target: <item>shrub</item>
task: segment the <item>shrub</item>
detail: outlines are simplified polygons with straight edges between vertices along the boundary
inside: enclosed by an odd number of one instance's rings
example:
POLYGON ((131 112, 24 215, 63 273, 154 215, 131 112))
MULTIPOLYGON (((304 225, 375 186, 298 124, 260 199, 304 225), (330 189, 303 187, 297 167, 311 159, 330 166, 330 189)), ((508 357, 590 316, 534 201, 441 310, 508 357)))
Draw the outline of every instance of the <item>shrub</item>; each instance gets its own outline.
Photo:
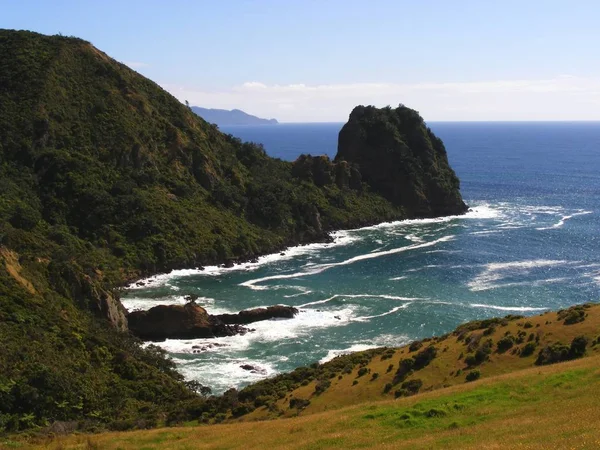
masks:
POLYGON ((414 366, 414 359, 411 358, 407 359, 400 360, 399 367, 397 370, 394 378, 393 383, 396 384, 402 381, 411 373, 414 366))
POLYGON ((371 378, 371 382, 372 381, 376 380, 379 376, 379 373, 375 372, 377 373, 373 373, 371 378))
POLYGON ((586 310, 590 306, 586 304, 584 305, 577 305, 572 307, 565 310, 560 310, 557 314, 558 320, 564 320, 564 325, 571 325, 585 321, 586 314, 586 310))
POLYGON ((357 377, 361 377, 368 373, 369 369, 365 367, 363 367, 359 369, 357 373, 357 377))
POLYGON ((328 379, 321 379, 316 383, 315 388, 315 395, 319 395, 327 390, 331 385, 331 381, 328 379))
POLYGON ((533 354, 534 353, 537 346, 534 342, 528 342, 523 348, 520 355, 522 357, 527 357, 533 354))
POLYGON ((469 372, 466 376, 466 380, 467 382, 471 382, 479 379, 481 375, 480 371, 476 369, 469 372))
POLYGON ((586 348, 588 344, 588 339, 584 336, 579 336, 574 338, 571 344, 570 349, 569 355, 571 359, 574 359, 582 357, 585 355, 586 348))
POLYGON ((358 384, 358 380, 354 380, 352 384, 352 386, 354 386, 358 384))
POLYGON ((503 353, 512 348, 515 342, 515 341, 514 337, 509 335, 502 338, 497 342, 497 349, 498 353, 503 353))
POLYGON ((585 355, 586 348, 588 344, 588 339, 584 336, 575 337, 569 346, 559 343, 555 343, 545 347, 540 352, 536 361, 535 365, 545 365, 574 359, 582 357, 585 355))
POLYGON ((423 343, 420 341, 414 341, 410 344, 409 348, 409 352, 414 352, 419 350, 423 347, 423 343))
POLYGON ((387 373, 391 372, 393 369, 394 365, 392 364, 390 364, 387 369, 386 372, 387 373))
POLYGON ((524 327, 525 329, 529 329, 533 327, 533 325, 530 321, 526 321, 528 322, 525 322, 524 327))
POLYGON ((383 392, 387 394, 391 390, 393 386, 392 383, 387 383, 384 387, 384 388, 383 392))
POLYGON ((413 357, 414 361, 414 370, 420 370, 430 364, 430 363, 437 355, 437 350, 434 346, 430 346, 413 357))
POLYGON ((406 391, 409 395, 413 395, 418 393, 421 388, 423 384, 423 383, 421 379, 414 379, 403 383, 401 386, 402 389, 406 391))
POLYGON ((568 360, 570 347, 560 343, 554 343, 546 346, 539 352, 538 357, 535 363, 537 365, 546 365, 568 360))

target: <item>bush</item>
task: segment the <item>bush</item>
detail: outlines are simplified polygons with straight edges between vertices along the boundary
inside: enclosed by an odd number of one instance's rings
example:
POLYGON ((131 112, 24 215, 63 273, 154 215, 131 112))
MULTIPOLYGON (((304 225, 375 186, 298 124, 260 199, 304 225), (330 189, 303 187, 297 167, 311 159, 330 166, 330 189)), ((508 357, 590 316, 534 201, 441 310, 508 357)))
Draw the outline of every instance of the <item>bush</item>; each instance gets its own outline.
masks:
POLYGON ((586 348, 588 344, 588 339, 584 336, 579 336, 574 338, 571 344, 570 349, 569 355, 571 359, 574 359, 582 357, 585 355, 586 348))
POLYGON ((392 383, 386 383, 385 387, 384 385, 384 390, 382 391, 386 394, 389 393, 393 386, 392 383))
POLYGON ((469 372, 466 376, 466 380, 467 382, 471 382, 479 379, 481 375, 480 371, 476 369, 469 372))
POLYGON ((497 349, 498 353, 503 353, 512 348, 515 342, 515 341, 514 337, 509 335, 502 338, 497 342, 497 349))
POLYGON ((536 351, 537 345, 533 342, 528 342, 523 348, 520 355, 522 357, 527 357, 531 355, 536 351))
POLYGON ((588 344, 588 339, 584 336, 575 337, 569 346, 560 343, 556 343, 547 346, 542 349, 539 354, 535 364, 538 365, 545 365, 574 359, 582 357, 585 355, 586 348, 588 344))
POLYGON ((419 350, 423 347, 423 343, 420 341, 414 341, 410 344, 409 348, 409 352, 414 352, 419 350))
POLYGON ((326 391, 331 385, 331 381, 328 379, 321 379, 316 383, 315 388, 315 395, 319 395, 326 391))
POLYGON ((375 372, 377 373, 373 373, 371 378, 371 382, 372 381, 376 380, 379 376, 379 373, 375 372))
POLYGON ((369 369, 365 367, 363 367, 359 369, 357 373, 357 377, 361 377, 368 373, 369 371, 369 369))
POLYGON ((557 314, 558 320, 564 320, 564 325, 571 325, 585 321, 586 314, 586 310, 590 306, 586 304, 584 305, 577 305, 572 307, 565 310, 560 310, 557 314))
POLYGON ((411 373, 414 366, 414 359, 410 358, 408 359, 404 359, 400 361, 399 366, 394 377, 393 384, 396 384, 402 381, 411 373))
POLYGON ((401 386, 402 389, 406 391, 409 395, 413 395, 418 393, 421 388, 423 384, 423 383, 421 379, 414 379, 403 383, 401 386))
POLYGON ((430 346, 424 350, 413 357, 414 361, 414 370, 420 370, 430 364, 430 363, 437 355, 437 350, 434 346, 430 346))

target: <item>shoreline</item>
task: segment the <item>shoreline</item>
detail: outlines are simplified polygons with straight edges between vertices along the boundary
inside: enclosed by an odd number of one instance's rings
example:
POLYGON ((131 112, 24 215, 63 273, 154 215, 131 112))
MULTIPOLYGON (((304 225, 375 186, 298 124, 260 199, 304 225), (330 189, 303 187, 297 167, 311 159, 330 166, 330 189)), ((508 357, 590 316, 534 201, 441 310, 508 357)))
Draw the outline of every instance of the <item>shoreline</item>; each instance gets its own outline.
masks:
POLYGON ((287 254, 294 251, 316 246, 329 246, 344 245, 345 242, 337 243, 335 238, 354 231, 414 225, 445 222, 465 218, 486 218, 490 217, 479 213, 487 208, 487 204, 467 208, 465 213, 434 217, 412 218, 363 224, 355 227, 326 231, 326 237, 309 242, 286 245, 275 251, 255 255, 245 258, 231 259, 218 264, 205 266, 201 265, 194 268, 187 267, 175 268, 169 271, 157 272, 147 276, 142 276, 126 280, 124 284, 118 287, 119 293, 152 287, 152 282, 158 278, 166 280, 177 276, 204 275, 211 276, 230 271, 250 270, 283 258, 297 256, 287 254))

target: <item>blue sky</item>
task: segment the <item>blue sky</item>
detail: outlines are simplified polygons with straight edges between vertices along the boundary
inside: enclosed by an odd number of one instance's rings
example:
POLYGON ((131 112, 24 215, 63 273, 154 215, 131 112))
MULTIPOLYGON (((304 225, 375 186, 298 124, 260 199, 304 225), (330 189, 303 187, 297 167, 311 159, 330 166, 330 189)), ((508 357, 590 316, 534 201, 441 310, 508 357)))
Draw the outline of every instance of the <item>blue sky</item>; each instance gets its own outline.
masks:
POLYGON ((160 84, 180 99, 202 107, 240 108, 254 114, 290 122, 323 121, 344 121, 355 104, 395 105, 401 102, 420 111, 427 120, 600 120, 600 1, 507 0, 497 1, 444 0, 416 1, 371 0, 187 1, 124 0, 84 1, 0 0, 0 27, 31 30, 47 34, 75 35, 90 41, 100 49, 160 84))

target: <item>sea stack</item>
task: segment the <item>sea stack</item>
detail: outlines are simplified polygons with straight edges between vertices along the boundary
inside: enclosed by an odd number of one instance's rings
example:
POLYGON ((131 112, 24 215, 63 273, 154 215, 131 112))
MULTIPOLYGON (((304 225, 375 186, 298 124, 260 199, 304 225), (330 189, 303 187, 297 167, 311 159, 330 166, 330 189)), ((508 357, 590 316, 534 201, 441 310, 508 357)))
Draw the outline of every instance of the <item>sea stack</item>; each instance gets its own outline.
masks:
POLYGON ((339 133, 338 150, 335 162, 346 161, 357 165, 363 180, 376 192, 397 206, 403 207, 409 217, 431 217, 462 214, 468 209, 462 199, 459 189, 459 179, 449 164, 444 144, 427 126, 418 112, 400 104, 398 108, 385 107, 380 109, 373 106, 357 106, 351 113, 348 121, 339 133))

